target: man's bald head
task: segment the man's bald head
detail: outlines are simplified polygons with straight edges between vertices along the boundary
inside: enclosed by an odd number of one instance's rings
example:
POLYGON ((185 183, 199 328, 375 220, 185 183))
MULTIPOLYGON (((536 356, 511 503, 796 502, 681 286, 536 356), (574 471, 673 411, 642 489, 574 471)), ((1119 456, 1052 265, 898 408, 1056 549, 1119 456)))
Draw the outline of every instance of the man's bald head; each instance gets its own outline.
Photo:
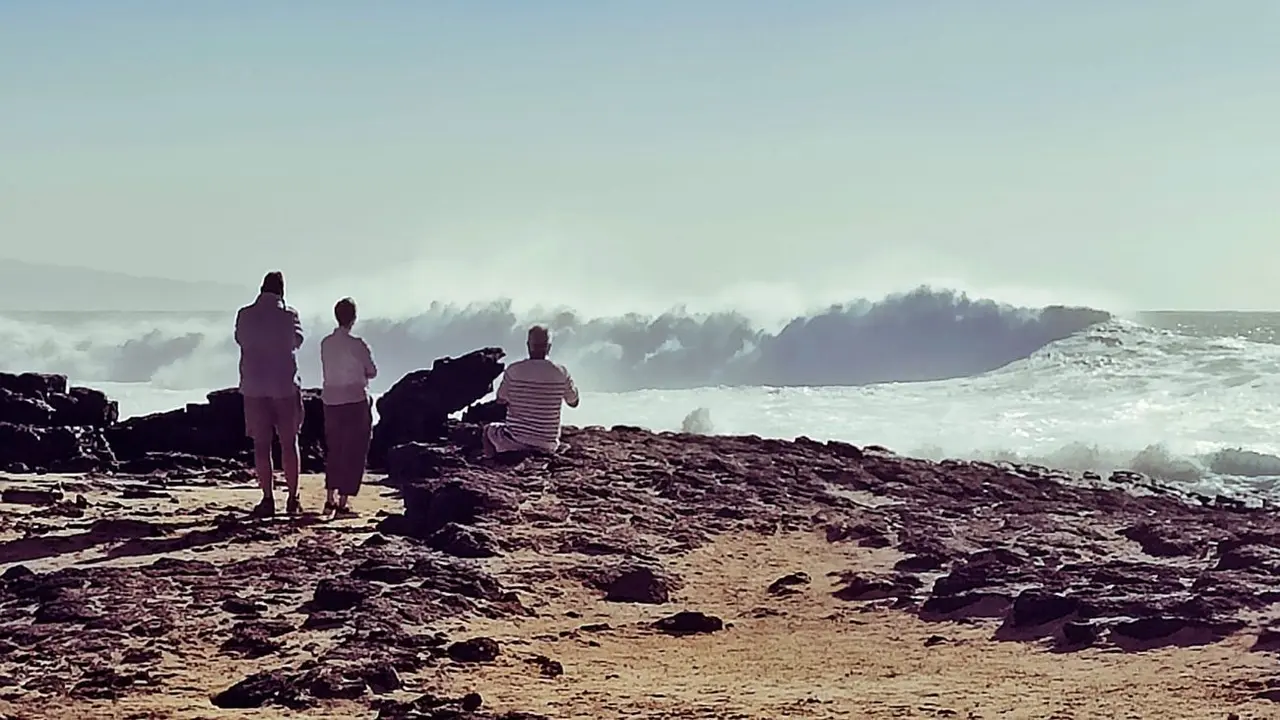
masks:
POLYGON ((551 346, 551 339, 549 330, 545 327, 540 325, 535 325, 529 329, 527 336, 527 348, 530 357, 536 359, 545 359, 549 353, 551 346))

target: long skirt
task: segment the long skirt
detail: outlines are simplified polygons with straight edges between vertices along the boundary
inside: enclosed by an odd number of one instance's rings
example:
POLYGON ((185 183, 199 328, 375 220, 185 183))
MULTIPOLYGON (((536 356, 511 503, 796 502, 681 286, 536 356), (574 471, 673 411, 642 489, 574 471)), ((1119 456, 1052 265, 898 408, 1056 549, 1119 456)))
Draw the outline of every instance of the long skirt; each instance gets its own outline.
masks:
POLYGON ((372 432, 372 414, 371 401, 367 400, 355 403, 324 406, 324 414, 326 441, 326 489, 334 490, 346 496, 357 496, 362 483, 372 432))

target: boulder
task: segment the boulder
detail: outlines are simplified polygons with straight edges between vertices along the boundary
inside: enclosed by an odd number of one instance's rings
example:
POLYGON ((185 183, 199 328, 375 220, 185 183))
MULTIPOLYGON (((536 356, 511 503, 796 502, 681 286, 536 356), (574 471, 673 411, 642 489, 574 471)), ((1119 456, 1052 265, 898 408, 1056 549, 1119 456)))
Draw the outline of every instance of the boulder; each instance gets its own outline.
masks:
POLYGON ((659 570, 647 567, 638 566, 619 569, 605 585, 605 601, 623 603, 662 604, 668 603, 675 582, 659 570))
POLYGON ((725 623, 718 617, 695 611, 682 611, 673 615, 662 618, 652 623, 653 628, 663 633, 671 635, 689 635, 719 632, 725 628, 725 623))
POLYGON ((493 391, 493 382, 504 370, 502 359, 506 353, 498 348, 484 348, 456 358, 438 358, 429 370, 418 370, 405 375, 377 400, 377 408, 379 420, 374 430, 369 457, 370 468, 386 469, 390 448, 406 443, 436 441, 448 436, 448 419, 451 414, 462 411, 493 391))
POLYGON ((388 475, 388 482, 393 485, 402 485, 425 479, 437 479, 443 477, 446 472, 466 467, 466 461, 447 448, 420 442, 413 442, 395 446, 389 450, 385 468, 388 475))

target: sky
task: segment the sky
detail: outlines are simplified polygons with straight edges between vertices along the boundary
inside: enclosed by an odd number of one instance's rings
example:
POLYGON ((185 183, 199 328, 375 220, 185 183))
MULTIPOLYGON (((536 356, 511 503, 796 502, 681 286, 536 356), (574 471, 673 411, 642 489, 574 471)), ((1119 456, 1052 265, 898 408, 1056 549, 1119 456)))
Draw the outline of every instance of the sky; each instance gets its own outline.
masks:
POLYGON ((680 303, 772 306, 874 297, 932 282, 1014 301, 1075 302, 1130 308, 1280 309, 1275 279, 1280 264, 1280 4, 1273 0, 873 1, 654 0, 610 3, 561 0, 347 0, 223 0, 214 4, 131 0, 0 0, 0 257, 182 279, 252 284, 271 268, 284 269, 292 287, 356 293, 388 308, 442 299, 509 297, 608 312, 680 303))

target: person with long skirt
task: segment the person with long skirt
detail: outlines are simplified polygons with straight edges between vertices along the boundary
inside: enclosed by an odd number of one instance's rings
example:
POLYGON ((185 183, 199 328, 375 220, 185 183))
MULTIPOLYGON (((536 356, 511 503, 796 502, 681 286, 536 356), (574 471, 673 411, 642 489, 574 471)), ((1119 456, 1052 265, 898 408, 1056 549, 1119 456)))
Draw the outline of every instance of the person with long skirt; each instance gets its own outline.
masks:
POLYGON ((349 505, 350 498, 358 495, 363 479, 372 431, 372 409, 368 386, 370 380, 376 377, 377 371, 368 343, 351 332, 357 317, 356 303, 350 298, 344 298, 335 305, 334 312, 338 327, 320 343, 323 380, 322 393, 326 442, 326 487, 328 495, 325 509, 334 513, 335 517, 353 517, 357 514, 349 505))

